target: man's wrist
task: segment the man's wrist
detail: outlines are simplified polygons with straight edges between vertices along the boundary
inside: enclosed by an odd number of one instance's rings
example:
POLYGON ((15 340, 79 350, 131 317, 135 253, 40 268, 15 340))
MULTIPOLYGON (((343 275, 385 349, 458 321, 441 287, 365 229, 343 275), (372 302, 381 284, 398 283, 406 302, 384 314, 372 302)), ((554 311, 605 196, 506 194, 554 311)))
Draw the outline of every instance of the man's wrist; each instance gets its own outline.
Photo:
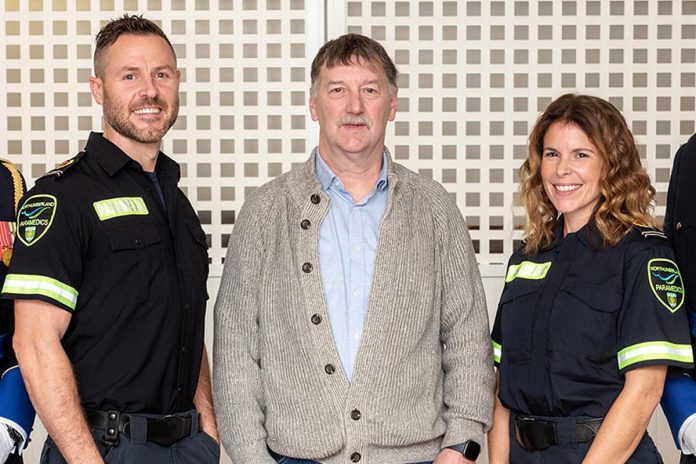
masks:
POLYGON ((453 445, 446 447, 462 454, 465 458, 471 461, 475 461, 479 457, 481 450, 481 445, 471 439, 462 444, 453 445))

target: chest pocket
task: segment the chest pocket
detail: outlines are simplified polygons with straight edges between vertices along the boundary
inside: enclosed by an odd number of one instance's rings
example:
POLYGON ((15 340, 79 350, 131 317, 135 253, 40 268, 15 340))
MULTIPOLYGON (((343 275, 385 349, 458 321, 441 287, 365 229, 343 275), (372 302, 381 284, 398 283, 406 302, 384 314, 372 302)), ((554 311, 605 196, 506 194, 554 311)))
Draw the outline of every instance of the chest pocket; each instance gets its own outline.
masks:
POLYGON ((502 311, 502 339, 505 362, 519 363, 529 360, 532 337, 534 310, 535 304, 542 285, 537 281, 520 280, 507 285, 501 297, 498 311, 502 311))
POLYGON ((594 285, 570 285, 559 293, 555 305, 558 309, 552 316, 551 330, 560 334, 558 338, 561 350, 571 352, 595 360, 603 360, 616 357, 616 345, 618 317, 622 302, 622 295, 620 291, 609 287, 594 285))
POLYGON ((166 280, 166 273, 161 269, 163 262, 160 249, 157 245, 163 241, 157 228, 154 224, 140 224, 133 226, 109 230, 105 231, 112 252, 108 269, 112 276, 114 284, 113 290, 121 302, 128 303, 135 303, 144 301, 148 298, 155 282, 166 280))

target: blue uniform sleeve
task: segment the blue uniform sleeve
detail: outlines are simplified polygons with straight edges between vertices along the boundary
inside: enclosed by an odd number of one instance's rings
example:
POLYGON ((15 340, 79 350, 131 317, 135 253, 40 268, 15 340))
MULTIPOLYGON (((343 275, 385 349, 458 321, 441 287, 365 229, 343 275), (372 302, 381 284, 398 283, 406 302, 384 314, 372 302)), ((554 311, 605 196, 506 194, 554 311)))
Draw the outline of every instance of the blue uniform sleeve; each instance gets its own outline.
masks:
MULTIPOLYGON (((18 367, 14 366, 6 371, 0 379, 0 417, 8 419, 21 428, 20 432, 26 437, 30 432, 34 421, 35 413, 23 381, 18 367)), ((25 440, 25 447, 26 447, 28 440, 25 440)))

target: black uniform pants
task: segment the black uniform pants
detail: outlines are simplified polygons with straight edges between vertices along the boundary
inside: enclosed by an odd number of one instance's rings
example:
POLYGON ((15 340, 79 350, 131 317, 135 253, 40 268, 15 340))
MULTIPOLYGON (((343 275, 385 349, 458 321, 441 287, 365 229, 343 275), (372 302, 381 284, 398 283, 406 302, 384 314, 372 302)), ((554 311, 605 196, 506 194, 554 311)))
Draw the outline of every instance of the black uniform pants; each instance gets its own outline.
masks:
POLYGON ((696 464, 696 456, 692 455, 687 455, 681 454, 680 464, 696 464))
MULTIPOLYGON (((131 432, 128 436, 124 433, 119 434, 119 444, 115 446, 107 446, 104 441, 104 428, 91 427, 91 431, 98 449, 106 464, 131 464, 135 463, 150 464, 218 464, 220 460, 220 447, 214 439, 204 432, 199 430, 197 420, 192 426, 191 435, 170 446, 163 446, 146 441, 146 420, 131 420, 130 425, 131 432)), ((57 446, 49 436, 44 445, 40 460, 41 464, 62 464, 66 463, 57 446)))
MULTIPOLYGON (((557 435, 561 443, 540 451, 530 451, 523 448, 516 442, 513 418, 514 414, 511 414, 510 431, 510 464, 580 464, 590 448, 592 441, 581 443, 577 443, 574 438, 575 432, 575 426, 573 422, 563 421, 557 424, 557 435)), ((652 440, 646 432, 633 454, 626 463, 631 464, 663 464, 663 461, 652 440)))

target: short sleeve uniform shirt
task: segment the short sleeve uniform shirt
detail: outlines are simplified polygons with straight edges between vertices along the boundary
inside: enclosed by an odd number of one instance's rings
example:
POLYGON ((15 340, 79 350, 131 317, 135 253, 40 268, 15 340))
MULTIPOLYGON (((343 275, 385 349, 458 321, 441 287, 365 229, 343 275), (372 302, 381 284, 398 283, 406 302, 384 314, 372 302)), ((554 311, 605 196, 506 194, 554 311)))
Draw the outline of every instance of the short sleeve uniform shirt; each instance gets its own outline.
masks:
POLYGON ((499 369, 501 402, 514 413, 525 415, 549 416, 604 417, 623 387, 625 373, 632 369, 654 365, 691 366, 693 361, 684 301, 683 284, 671 250, 662 234, 657 230, 635 229, 616 246, 603 247, 597 232, 589 225, 562 238, 562 223, 550 248, 529 256, 518 250, 510 259, 506 275, 506 282, 500 301, 492 334, 495 362, 499 369))
POLYGON ((3 298, 42 300, 71 313, 72 317, 62 343, 74 369, 81 398, 85 407, 133 412, 172 413, 192 409, 202 355, 208 262, 206 238, 196 214, 177 184, 180 175, 178 165, 164 154, 159 154, 155 170, 164 195, 164 207, 153 184, 139 165, 100 134, 92 133, 83 152, 37 182, 25 197, 18 215, 17 239, 10 271, 3 289, 3 298))

